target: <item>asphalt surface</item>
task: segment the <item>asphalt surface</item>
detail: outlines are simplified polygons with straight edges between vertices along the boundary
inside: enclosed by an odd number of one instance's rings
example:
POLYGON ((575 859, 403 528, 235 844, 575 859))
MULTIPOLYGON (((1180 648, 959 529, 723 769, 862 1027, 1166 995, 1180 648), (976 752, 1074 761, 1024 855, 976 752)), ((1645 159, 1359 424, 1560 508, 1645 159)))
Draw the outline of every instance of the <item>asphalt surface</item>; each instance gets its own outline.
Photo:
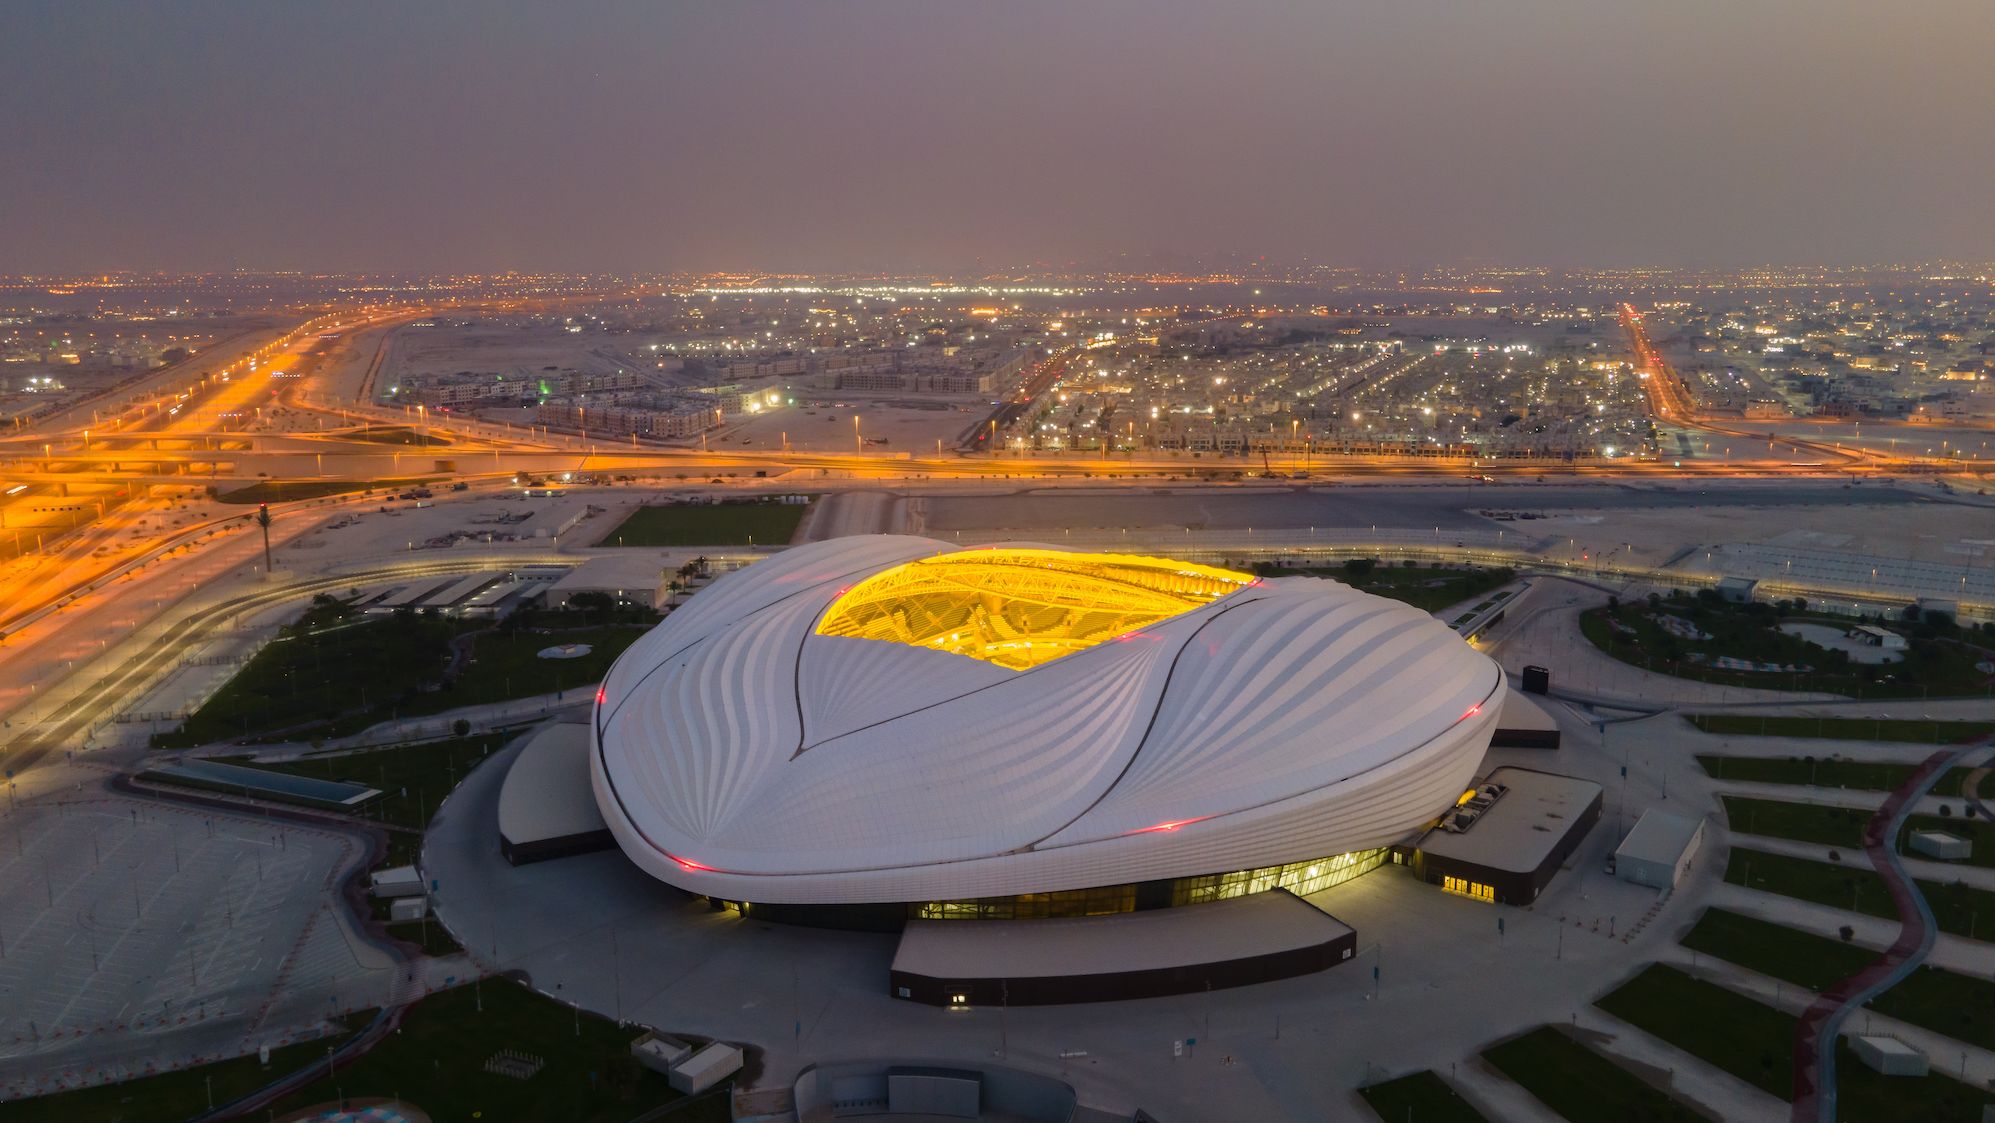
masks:
POLYGON ((1460 530, 1495 526, 1474 512, 1482 510, 1533 512, 1603 509, 1642 510, 1742 507, 1790 508, 1937 502, 1945 497, 1889 486, 1846 487, 1835 483, 1789 483, 1774 485, 1667 487, 1598 484, 1564 485, 1365 486, 1329 489, 1299 484, 1292 488, 1239 489, 1126 487, 1089 494, 1050 490, 995 496, 930 496, 926 524, 931 531, 986 529, 1198 527, 1208 529, 1363 527, 1460 530))

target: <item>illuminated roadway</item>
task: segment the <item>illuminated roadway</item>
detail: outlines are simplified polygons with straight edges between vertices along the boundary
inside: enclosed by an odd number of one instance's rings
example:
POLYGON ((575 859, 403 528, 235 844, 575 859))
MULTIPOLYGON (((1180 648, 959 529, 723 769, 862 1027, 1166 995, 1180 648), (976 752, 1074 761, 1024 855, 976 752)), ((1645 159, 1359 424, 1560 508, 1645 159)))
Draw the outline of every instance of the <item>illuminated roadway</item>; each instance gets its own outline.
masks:
MULTIPOLYGON (((835 486, 839 480, 1091 478, 1128 481, 1262 476, 1309 479, 1454 477, 1460 474, 1641 479, 1734 476, 1793 476, 1800 467, 1789 457, 1673 464, 1667 460, 1570 462, 1333 454, 1283 455, 1263 462, 1245 457, 1194 459, 1127 454, 1092 456, 840 454, 763 451, 719 452, 597 445, 566 437, 562 449, 481 423, 406 415, 366 402, 328 404, 305 391, 340 347, 374 344, 367 377, 379 371, 387 330, 427 312, 403 307, 312 320, 202 375, 179 371, 149 380, 154 391, 108 417, 100 406, 90 423, 0 437, 0 530, 26 531, 6 516, 26 502, 66 498, 77 508, 69 526, 43 525, 37 554, 0 566, 1 637, 149 561, 254 515, 253 508, 188 527, 150 526, 160 504, 140 494, 142 484, 311 479, 375 482, 395 477, 444 475, 467 481, 504 481, 519 473, 680 474, 693 484, 712 476, 815 474, 812 486, 835 486), (277 405, 339 424, 330 430, 252 429, 265 406, 277 405), (380 432, 352 426, 356 416, 366 423, 434 433, 449 445, 383 444, 380 432)), ((1638 312, 1624 304, 1622 315, 1658 417, 1684 422, 1692 412, 1680 383, 1657 351, 1638 312)), ((1804 467, 1827 474, 1986 471, 1982 464, 1858 453, 1779 439, 1835 461, 1804 467)), ((1040 362, 1019 397, 1026 400, 1054 384, 1068 355, 1061 352, 1040 362)))

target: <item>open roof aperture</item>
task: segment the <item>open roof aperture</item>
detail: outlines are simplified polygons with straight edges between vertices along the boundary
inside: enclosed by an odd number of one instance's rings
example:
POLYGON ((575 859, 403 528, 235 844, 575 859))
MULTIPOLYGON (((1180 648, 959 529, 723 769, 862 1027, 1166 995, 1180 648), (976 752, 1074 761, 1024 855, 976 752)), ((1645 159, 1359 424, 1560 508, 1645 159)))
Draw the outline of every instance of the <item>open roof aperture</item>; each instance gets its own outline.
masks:
POLYGON ((1072 553, 1045 549, 991 549, 947 553, 887 569, 850 588, 831 605, 816 629, 817 634, 887 641, 952 652, 1018 670, 1033 667, 1184 613, 1254 583, 1253 575, 1189 562, 1132 555, 1072 553))

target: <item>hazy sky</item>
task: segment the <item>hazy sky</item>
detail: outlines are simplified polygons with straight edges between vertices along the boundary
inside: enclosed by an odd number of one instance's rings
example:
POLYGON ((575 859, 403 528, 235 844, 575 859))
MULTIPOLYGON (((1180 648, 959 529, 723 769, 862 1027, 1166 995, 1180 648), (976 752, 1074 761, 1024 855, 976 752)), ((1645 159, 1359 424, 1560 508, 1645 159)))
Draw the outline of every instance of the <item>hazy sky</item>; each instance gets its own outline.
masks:
POLYGON ((1134 255, 1238 253, 1366 265, 1472 261, 1525 264, 1717 264, 1995 258, 1995 7, 1991 0, 1130 0, 819 0, 809 3, 387 2, 0 2, 0 272, 141 268, 670 270, 684 268, 861 269, 1007 267, 1134 255))

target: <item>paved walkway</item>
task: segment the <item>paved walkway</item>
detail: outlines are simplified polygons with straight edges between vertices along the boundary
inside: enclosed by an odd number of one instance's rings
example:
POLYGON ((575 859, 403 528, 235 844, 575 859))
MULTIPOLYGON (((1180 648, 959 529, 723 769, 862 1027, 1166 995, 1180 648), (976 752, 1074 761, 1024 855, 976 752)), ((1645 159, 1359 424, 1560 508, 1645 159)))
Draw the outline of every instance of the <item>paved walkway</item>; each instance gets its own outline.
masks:
POLYGON ((1606 602, 1604 593, 1555 578, 1540 579, 1530 616, 1491 642, 1490 654, 1512 675, 1529 663, 1553 668, 1554 687, 1592 698, 1615 698, 1660 708, 1685 706, 1703 708, 1761 702, 1790 703, 1834 699, 1835 695, 1764 690, 1705 683, 1651 672, 1607 656, 1580 632, 1579 615, 1585 608, 1606 602))
POLYGON ((1565 1123, 1564 1119, 1479 1056, 1473 1055, 1456 1069, 1453 1079, 1456 1088, 1466 1100, 1487 1118, 1512 1123, 1565 1123))
POLYGON ((1627 1068, 1653 1070, 1657 1080, 1674 1097, 1700 1109, 1706 1116, 1732 1123, 1777 1123, 1786 1108, 1777 1098, 1735 1076, 1686 1053, 1666 1041, 1590 1005, 1578 1011, 1573 1024, 1599 1050, 1622 1061, 1627 1068))

